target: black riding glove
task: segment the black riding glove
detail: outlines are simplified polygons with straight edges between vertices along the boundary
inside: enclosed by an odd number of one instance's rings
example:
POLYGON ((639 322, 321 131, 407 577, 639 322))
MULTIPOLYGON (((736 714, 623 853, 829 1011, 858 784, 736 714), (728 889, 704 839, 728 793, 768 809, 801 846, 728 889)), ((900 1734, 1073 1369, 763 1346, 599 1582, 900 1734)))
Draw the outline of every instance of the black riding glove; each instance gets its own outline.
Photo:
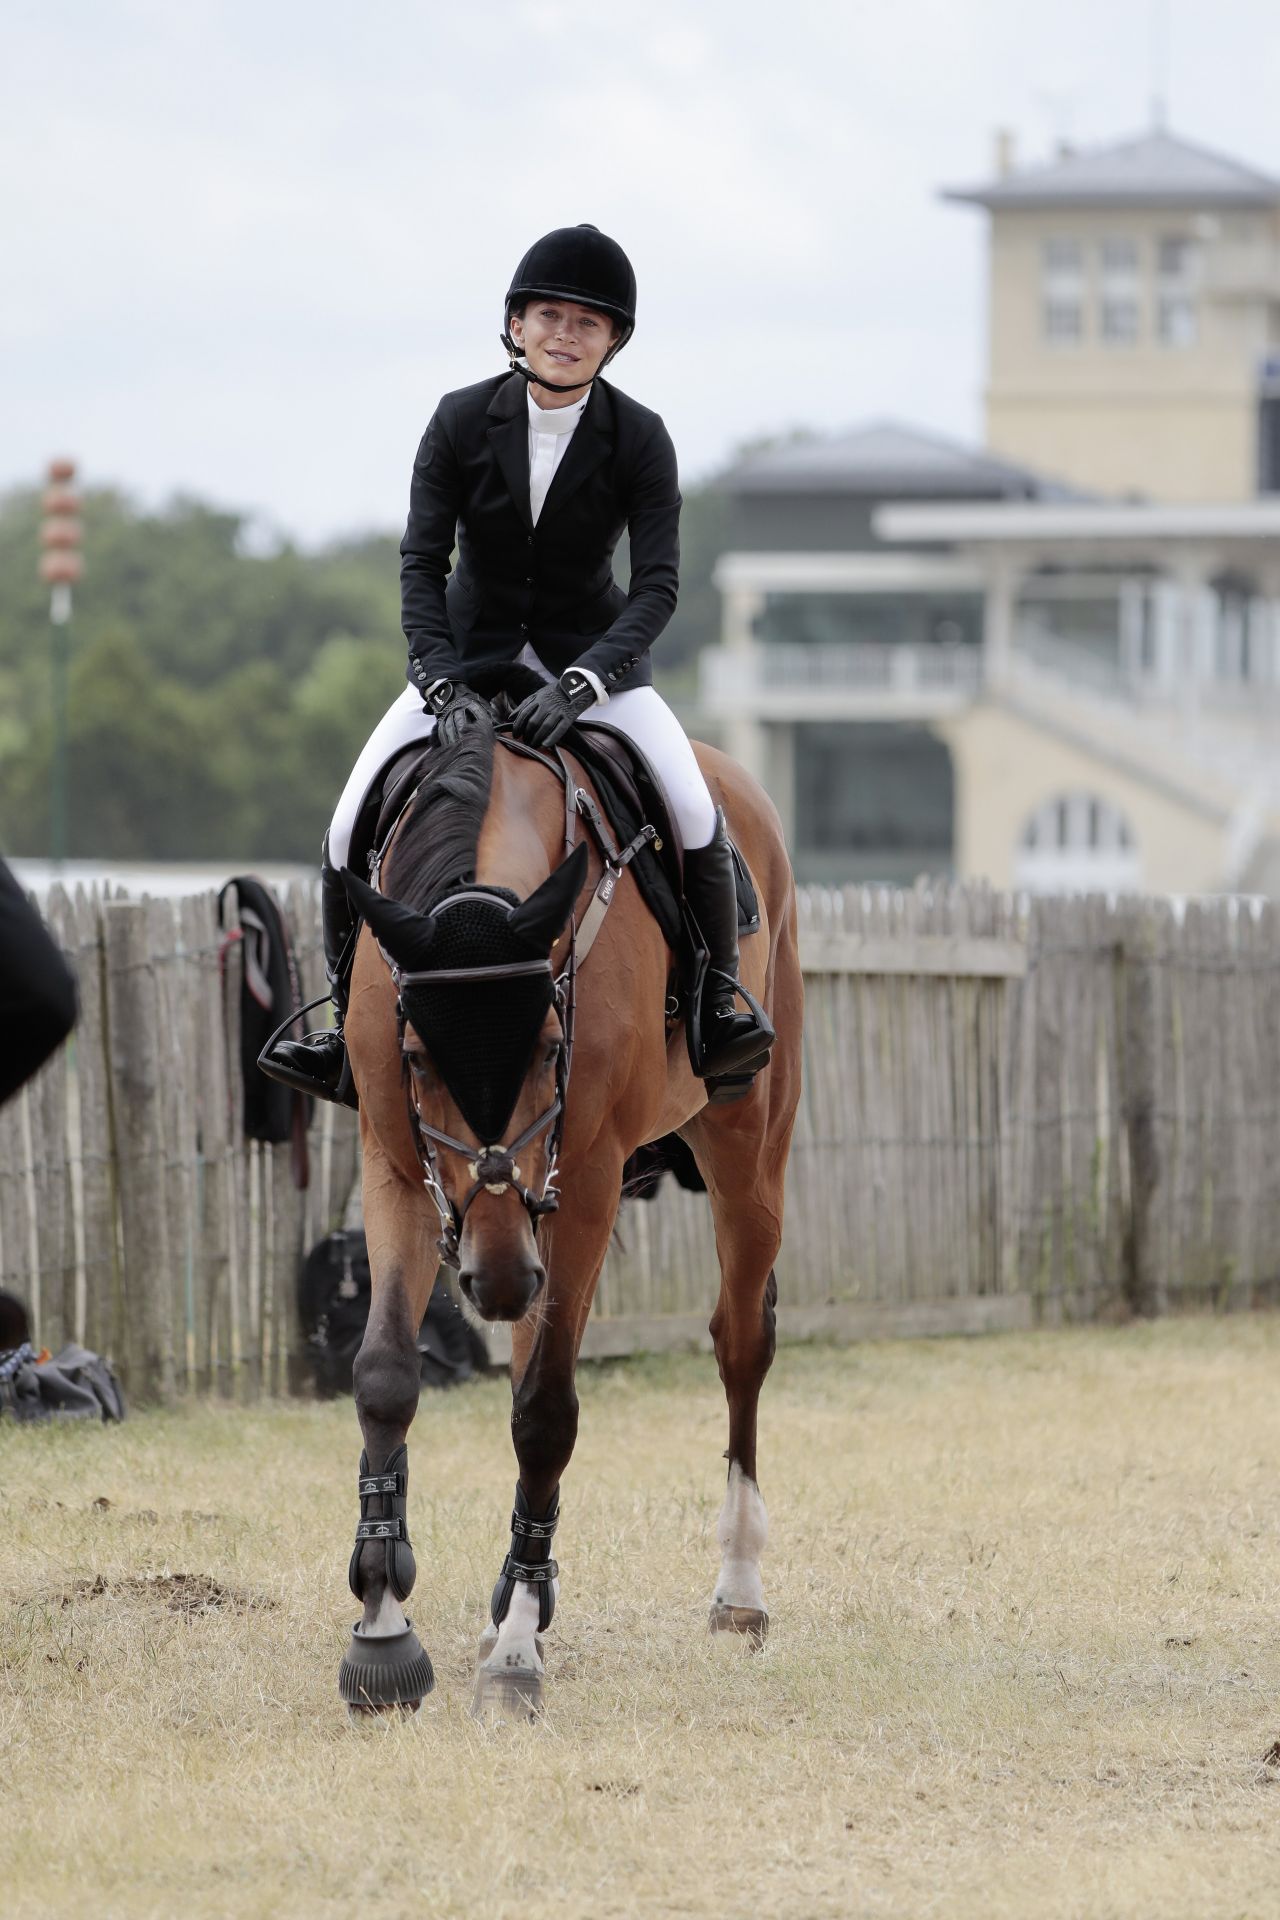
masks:
POLYGON ((599 697, 595 688, 581 671, 571 668, 562 675, 559 681, 542 687, 525 699, 512 715, 511 725, 514 736, 529 745, 547 749, 557 744, 568 732, 574 723, 599 697))
POLYGON ((464 684, 440 681, 430 690, 424 699, 424 710, 437 718, 436 739, 442 747, 452 747, 458 743, 466 729, 491 715, 488 703, 464 684))

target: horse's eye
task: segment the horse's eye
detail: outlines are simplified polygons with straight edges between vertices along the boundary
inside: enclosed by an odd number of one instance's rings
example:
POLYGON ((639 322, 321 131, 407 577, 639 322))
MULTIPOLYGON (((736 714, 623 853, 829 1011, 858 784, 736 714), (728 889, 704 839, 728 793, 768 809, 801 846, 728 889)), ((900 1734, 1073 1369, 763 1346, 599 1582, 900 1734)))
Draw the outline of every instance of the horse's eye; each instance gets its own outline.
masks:
POLYGON ((434 1070, 430 1058, 425 1051, 415 1049, 408 1052, 407 1057, 411 1072, 416 1079, 427 1081, 434 1079, 434 1070))
POLYGON ((549 1044, 545 1057, 545 1065, 549 1067, 555 1065, 560 1057, 561 1049, 561 1043, 557 1041, 549 1044))

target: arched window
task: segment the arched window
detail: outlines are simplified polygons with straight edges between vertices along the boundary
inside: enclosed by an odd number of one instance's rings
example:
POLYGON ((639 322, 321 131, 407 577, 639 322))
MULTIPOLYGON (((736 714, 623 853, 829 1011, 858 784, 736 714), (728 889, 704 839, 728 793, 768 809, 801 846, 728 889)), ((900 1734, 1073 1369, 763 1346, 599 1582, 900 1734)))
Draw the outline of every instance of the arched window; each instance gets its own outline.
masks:
POLYGON ((1023 824, 1015 860, 1015 884, 1036 892, 1116 892, 1136 889, 1140 884, 1140 863, 1133 832, 1124 814, 1109 801, 1089 792, 1073 791, 1053 796, 1034 811, 1023 824))

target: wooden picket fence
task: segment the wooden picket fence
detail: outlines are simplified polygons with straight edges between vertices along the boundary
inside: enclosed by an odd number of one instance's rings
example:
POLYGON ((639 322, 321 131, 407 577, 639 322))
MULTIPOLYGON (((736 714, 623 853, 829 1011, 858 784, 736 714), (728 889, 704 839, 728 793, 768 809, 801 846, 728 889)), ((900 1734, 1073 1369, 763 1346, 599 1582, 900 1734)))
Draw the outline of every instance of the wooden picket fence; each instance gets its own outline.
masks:
MULTIPOLYGON (((806 1008, 804 1092, 790 1164, 786 1236, 778 1270, 782 1337, 976 1331, 1183 1306, 1270 1301, 1280 1289, 1280 918, 1270 902, 1023 898, 972 886, 906 892, 810 889, 800 899, 806 1008)), ((0 1115, 0 1283, 28 1297, 46 1345, 74 1336, 114 1355, 135 1398, 206 1389, 240 1395, 296 1389, 304 1380, 293 1288, 301 1252, 349 1211, 356 1186, 359 1137, 351 1114, 322 1104, 311 1131, 312 1184, 294 1187, 288 1149, 245 1142, 239 1118, 239 947, 223 948, 212 894, 172 903, 54 892, 46 911, 80 970, 83 1012, 73 1043, 0 1115)), ((624 1206, 583 1348, 589 1357, 705 1343, 718 1276, 708 1203, 666 1182, 655 1201, 624 1206)), ((286 901, 308 994, 321 990, 314 891, 294 887, 286 901)))
MULTIPOLYGON (((113 1356, 133 1397, 166 1400, 183 1389, 252 1395, 300 1386, 304 1377, 296 1310, 296 1276, 301 1253, 346 1215, 358 1171, 358 1127, 354 1113, 318 1105, 309 1140, 310 1183, 302 1190, 293 1182, 291 1146, 246 1141, 242 1128, 239 1029, 242 949, 220 931, 213 892, 173 902, 54 888, 42 907, 54 932, 77 966, 82 1011, 71 1042, 16 1099, 0 1110, 0 1284, 26 1297, 40 1340, 53 1350, 70 1337, 113 1356)), ((286 901, 306 997, 322 991, 323 972, 315 891, 294 886, 286 901)))

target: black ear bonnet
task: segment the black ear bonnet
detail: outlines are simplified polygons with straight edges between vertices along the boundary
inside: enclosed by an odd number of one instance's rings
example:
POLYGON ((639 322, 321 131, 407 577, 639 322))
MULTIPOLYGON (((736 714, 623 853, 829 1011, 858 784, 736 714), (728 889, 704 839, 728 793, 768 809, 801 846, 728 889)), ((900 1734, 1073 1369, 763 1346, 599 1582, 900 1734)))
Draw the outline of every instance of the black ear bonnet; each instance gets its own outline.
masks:
POLYGON ((422 914, 375 892, 349 873, 343 875, 352 901, 400 972, 429 976, 399 987, 406 1022, 412 1025, 464 1119, 483 1145, 500 1144, 519 1097, 554 996, 554 962, 545 970, 492 979, 431 981, 430 973, 510 965, 548 958, 553 941, 566 923, 586 868, 586 847, 581 847, 524 903, 509 889, 468 886, 454 890, 422 914))

